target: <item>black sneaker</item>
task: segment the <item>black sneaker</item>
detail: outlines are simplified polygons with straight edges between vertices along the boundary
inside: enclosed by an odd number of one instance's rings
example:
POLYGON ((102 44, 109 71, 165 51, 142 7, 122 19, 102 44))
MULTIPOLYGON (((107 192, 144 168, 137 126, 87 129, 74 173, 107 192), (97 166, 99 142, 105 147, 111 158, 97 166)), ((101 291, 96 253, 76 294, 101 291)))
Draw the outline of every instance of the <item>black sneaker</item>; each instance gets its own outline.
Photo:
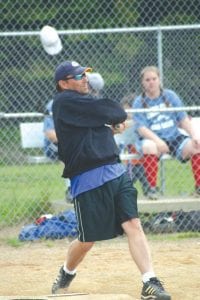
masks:
POLYGON ((77 274, 72 275, 68 274, 64 271, 63 267, 63 265, 60 269, 59 273, 54 283, 53 282, 52 290, 52 294, 57 294, 59 291, 59 289, 63 289, 69 287, 69 286, 71 282, 74 278, 76 275, 77 274))
POLYGON ((171 300, 171 296, 165 291, 160 281, 155 277, 152 277, 148 282, 144 283, 141 295, 141 300, 171 300))

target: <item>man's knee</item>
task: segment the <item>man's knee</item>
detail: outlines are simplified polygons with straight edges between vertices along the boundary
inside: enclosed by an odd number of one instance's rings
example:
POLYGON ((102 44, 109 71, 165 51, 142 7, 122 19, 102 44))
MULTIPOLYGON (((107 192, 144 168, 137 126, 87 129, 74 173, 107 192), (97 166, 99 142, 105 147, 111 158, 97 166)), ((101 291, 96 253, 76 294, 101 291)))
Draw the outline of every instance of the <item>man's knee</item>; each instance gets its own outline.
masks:
POLYGON ((82 251, 87 252, 93 247, 94 243, 95 242, 83 242, 79 241, 79 244, 82 250, 82 251))
POLYGON ((133 232, 139 231, 143 231, 141 223, 139 218, 133 218, 129 220, 123 223, 122 222, 122 227, 124 231, 127 235, 133 232))

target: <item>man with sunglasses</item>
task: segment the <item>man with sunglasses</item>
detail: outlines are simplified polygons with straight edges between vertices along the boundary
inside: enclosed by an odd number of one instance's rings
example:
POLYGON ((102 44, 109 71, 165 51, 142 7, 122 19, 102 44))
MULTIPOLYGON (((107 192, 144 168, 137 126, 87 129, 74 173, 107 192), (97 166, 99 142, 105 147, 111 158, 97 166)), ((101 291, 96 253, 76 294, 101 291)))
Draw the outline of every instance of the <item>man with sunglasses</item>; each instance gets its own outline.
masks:
POLYGON ((91 72, 91 68, 83 67, 76 62, 65 61, 56 68, 55 75, 56 86, 58 91, 53 102, 53 114, 58 142, 58 151, 59 157, 65 164, 63 178, 70 178, 71 184, 71 191, 74 201, 74 206, 78 225, 78 238, 71 243, 68 249, 66 261, 60 269, 59 274, 52 286, 52 293, 55 294, 67 288, 76 275, 76 269, 87 253, 97 241, 112 239, 124 233, 127 235, 131 255, 142 275, 143 286, 141 299, 170 300, 171 298, 156 277, 153 268, 149 248, 138 216, 137 203, 137 191, 132 185, 124 166, 120 161, 118 148, 113 137, 113 132, 112 128, 126 120, 127 115, 118 102, 105 98, 97 98, 90 95, 86 73, 91 72))

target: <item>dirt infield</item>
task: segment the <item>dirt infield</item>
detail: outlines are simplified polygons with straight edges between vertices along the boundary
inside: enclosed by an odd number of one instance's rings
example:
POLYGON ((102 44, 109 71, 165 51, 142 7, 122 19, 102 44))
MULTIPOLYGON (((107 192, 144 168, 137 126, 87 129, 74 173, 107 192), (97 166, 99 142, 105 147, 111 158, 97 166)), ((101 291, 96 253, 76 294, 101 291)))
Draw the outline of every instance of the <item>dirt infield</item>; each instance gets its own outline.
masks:
MULTIPOLYGON (((77 277, 71 285, 68 292, 71 293, 84 293, 90 295, 89 297, 82 296, 82 299, 139 299, 142 285, 140 275, 129 254, 127 242, 125 237, 96 244, 79 267, 77 277)), ((32 296, 44 296, 50 294, 51 285, 57 275, 59 267, 63 262, 65 258, 65 251, 69 242, 66 240, 59 240, 55 241, 48 241, 28 243, 19 248, 14 248, 1 243, 0 248, 0 296, 7 295, 13 296, 12 299, 16 299, 20 295, 27 296, 27 299, 32 296)), ((171 294, 173 300, 192 300, 200 299, 200 290, 199 286, 200 280, 200 239, 188 239, 177 241, 150 241, 156 273, 165 283, 165 287, 171 294)), ((78 297, 68 297, 74 300, 78 297)))
POLYGON ((92 294, 88 295, 81 293, 71 293, 67 294, 56 295, 38 296, 7 296, 6 299, 5 298, 5 296, 1 297, 0 295, 0 300, 135 300, 137 299, 131 296, 123 294, 117 294, 119 295, 113 294, 92 294))

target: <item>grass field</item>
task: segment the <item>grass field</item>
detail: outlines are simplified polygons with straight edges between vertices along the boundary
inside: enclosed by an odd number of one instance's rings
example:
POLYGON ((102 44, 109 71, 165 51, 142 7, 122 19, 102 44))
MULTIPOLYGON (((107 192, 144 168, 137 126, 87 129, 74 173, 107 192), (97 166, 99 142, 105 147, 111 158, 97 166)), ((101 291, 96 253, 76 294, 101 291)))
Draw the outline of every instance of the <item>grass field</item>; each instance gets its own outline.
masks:
MULTIPOLYGON (((52 213, 52 208, 51 203, 54 201, 64 199, 65 188, 64 181, 61 177, 62 171, 62 165, 58 163, 54 164, 28 165, 4 166, 1 166, 0 189, 1 193, 0 202, 0 224, 9 225, 19 222, 25 218, 29 218, 30 219, 44 213, 52 213)), ((165 182, 166 188, 164 197, 185 197, 190 195, 193 190, 193 177, 191 172, 190 163, 182 164, 174 160, 169 160, 164 163, 165 177, 166 181, 165 182)), ((140 183, 136 182, 136 188, 139 190, 139 199, 142 195, 140 183)))
POLYGON ((25 217, 31 217, 45 213, 51 213, 51 202, 56 199, 63 199, 65 190, 64 179, 61 178, 61 173, 62 169, 60 164, 50 164, 48 165, 37 165, 15 166, 6 166, 1 167, 2 176, 0 178, 0 189, 2 194, 0 200, 0 209, 1 213, 0 218, 0 224, 5 223, 9 225, 19 221, 25 217))

